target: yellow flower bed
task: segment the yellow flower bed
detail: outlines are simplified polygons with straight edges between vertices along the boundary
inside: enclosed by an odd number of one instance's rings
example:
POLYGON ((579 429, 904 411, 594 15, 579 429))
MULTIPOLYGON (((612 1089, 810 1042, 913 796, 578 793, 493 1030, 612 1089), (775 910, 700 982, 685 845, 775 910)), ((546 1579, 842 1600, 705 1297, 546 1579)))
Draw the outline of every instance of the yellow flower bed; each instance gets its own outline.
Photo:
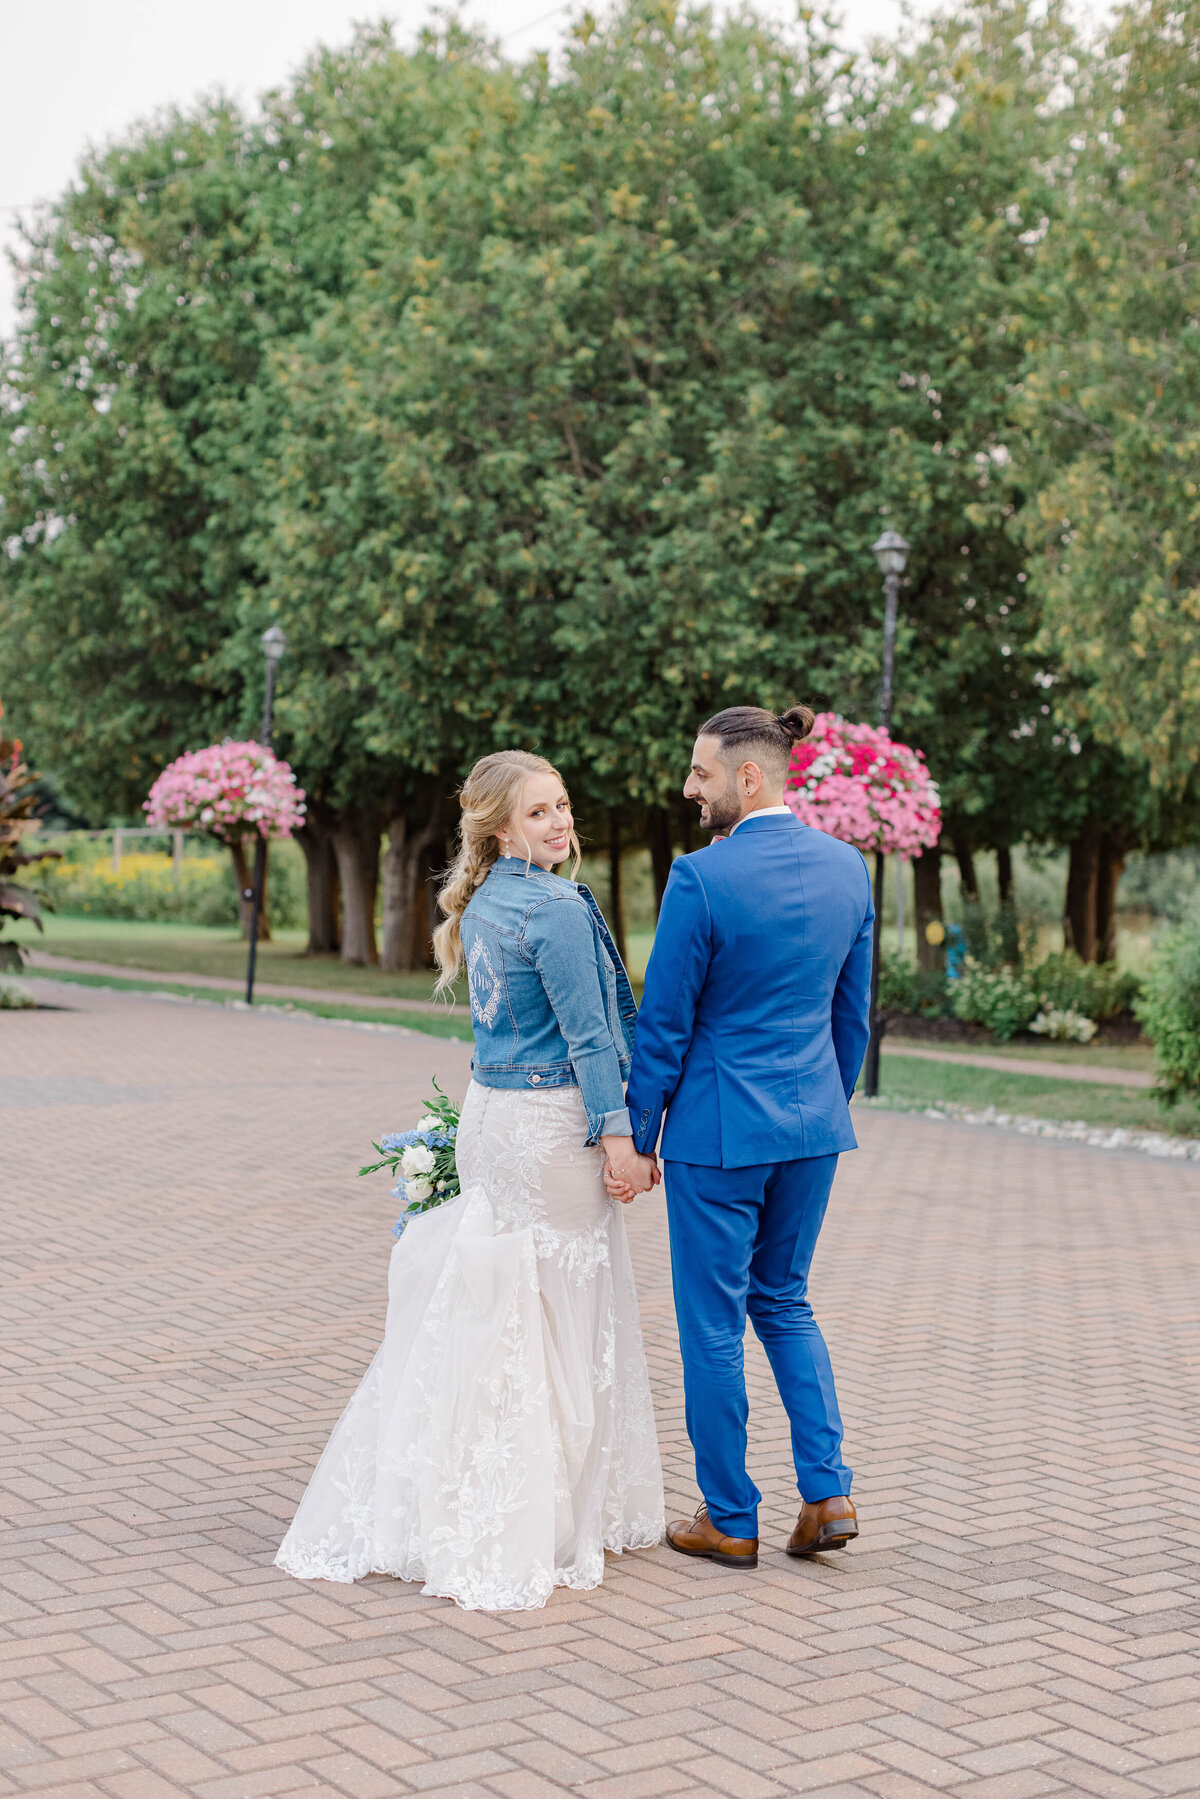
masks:
POLYGON ((149 920, 158 919, 217 924, 237 919, 230 864, 220 853, 184 857, 177 873, 169 853, 135 851, 122 856, 119 869, 114 869, 110 854, 43 864, 38 873, 38 884, 53 908, 66 914, 149 920))
MULTIPOLYGON (((133 880, 161 877, 170 884, 174 878, 174 863, 168 854, 149 852, 134 852, 122 855, 119 870, 113 868, 111 858, 82 865, 66 862, 55 865, 64 875, 85 865, 89 881, 120 889, 133 880)), ((223 868, 225 859, 215 856, 189 856, 182 862, 181 871, 183 878, 209 877, 223 868)))

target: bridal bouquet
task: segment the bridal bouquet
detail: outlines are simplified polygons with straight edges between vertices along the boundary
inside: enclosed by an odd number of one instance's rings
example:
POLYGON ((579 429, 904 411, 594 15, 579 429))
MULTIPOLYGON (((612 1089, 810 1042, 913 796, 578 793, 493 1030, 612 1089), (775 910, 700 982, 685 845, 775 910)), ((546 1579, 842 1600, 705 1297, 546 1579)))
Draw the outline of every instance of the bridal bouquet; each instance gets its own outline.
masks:
POLYGON ((400 1133, 385 1135, 373 1146, 382 1159, 359 1169, 360 1177, 386 1168, 399 1179, 391 1195, 407 1202, 392 1234, 401 1236, 407 1220, 457 1197, 460 1191, 455 1152, 460 1110, 441 1090, 434 1078, 434 1097, 413 1129, 400 1133))

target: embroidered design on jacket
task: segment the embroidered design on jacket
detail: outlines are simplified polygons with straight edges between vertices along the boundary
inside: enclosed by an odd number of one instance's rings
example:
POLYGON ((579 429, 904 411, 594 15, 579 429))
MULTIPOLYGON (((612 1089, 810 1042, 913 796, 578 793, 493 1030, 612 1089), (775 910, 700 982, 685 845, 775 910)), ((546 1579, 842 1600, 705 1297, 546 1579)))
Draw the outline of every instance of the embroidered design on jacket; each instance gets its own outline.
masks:
POLYGON ((482 938, 477 937, 471 948, 468 958, 468 981, 473 1015, 490 1030, 495 1022, 501 998, 500 982, 482 938))

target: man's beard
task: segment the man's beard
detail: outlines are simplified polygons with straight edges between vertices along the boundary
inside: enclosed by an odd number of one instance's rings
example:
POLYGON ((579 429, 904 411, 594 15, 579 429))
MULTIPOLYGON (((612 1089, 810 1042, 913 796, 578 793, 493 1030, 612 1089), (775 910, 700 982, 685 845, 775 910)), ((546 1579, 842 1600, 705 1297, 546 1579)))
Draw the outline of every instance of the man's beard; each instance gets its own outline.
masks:
POLYGON ((728 834, 740 820, 741 812, 736 794, 729 792, 719 798, 705 802, 708 816, 701 819, 702 828, 713 834, 728 834))

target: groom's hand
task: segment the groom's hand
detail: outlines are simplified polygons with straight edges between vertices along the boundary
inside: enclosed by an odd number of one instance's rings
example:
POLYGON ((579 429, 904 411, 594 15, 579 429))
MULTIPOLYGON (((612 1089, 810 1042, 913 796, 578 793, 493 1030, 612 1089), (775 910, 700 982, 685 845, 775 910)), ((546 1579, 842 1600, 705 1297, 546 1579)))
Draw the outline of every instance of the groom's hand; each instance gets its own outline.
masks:
MULTIPOLYGON (((637 1195, 651 1190, 663 1178, 654 1155, 637 1155, 629 1146, 610 1155, 604 1173, 605 1184, 610 1195, 622 1203, 628 1203, 637 1195)), ((622 1139, 625 1145, 629 1145, 629 1139, 622 1139)))

